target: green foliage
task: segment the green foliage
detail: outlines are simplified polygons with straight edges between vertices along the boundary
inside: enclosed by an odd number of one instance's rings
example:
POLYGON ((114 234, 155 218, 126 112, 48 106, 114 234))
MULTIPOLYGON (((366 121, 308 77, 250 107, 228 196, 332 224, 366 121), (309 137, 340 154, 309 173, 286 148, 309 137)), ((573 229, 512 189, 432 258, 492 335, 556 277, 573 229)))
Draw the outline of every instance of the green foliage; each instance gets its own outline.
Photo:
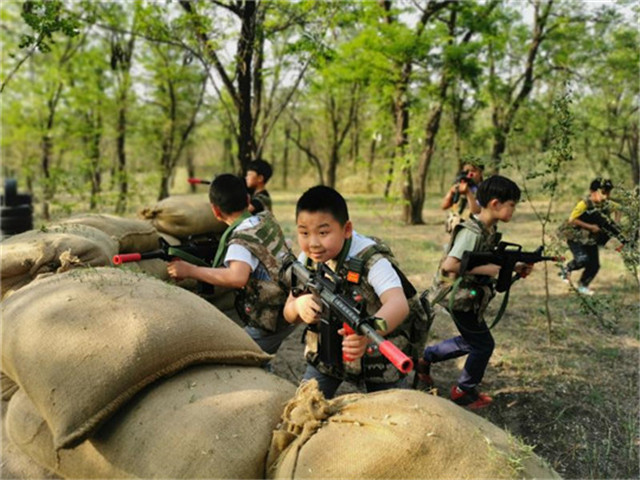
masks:
POLYGON ((76 14, 65 9, 65 3, 60 0, 28 0, 23 2, 21 15, 26 24, 35 32, 32 34, 24 34, 19 45, 20 49, 34 46, 42 52, 49 52, 54 41, 53 36, 55 32, 60 32, 67 36, 72 37, 78 35, 80 26, 80 19, 76 14))

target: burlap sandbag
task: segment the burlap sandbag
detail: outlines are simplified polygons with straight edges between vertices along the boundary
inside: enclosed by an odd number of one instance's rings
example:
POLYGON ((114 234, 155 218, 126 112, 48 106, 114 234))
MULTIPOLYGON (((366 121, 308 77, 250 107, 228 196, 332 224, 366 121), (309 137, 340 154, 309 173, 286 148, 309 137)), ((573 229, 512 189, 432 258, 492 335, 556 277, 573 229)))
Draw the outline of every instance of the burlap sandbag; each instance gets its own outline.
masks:
POLYGON ((9 297, 2 304, 2 370, 27 393, 49 425, 53 433, 56 448, 67 448, 81 442, 99 425, 146 385, 165 375, 171 374, 193 363, 203 362, 245 365, 259 365, 270 359, 246 333, 209 303, 190 292, 145 275, 105 267, 96 269, 79 269, 34 282, 9 297))
POLYGON ((211 206, 206 196, 202 195, 182 195, 168 197, 158 202, 155 206, 145 208, 139 211, 139 216, 150 221, 159 232, 163 232, 181 239, 185 239, 191 235, 199 235, 211 232, 220 233, 227 228, 226 224, 216 219, 212 211, 211 206))
POLYGON ((7 431, 12 441, 37 462, 67 478, 208 478, 245 479, 264 478, 266 456, 273 431, 276 427, 285 404, 295 393, 294 385, 259 368, 205 365, 187 369, 168 379, 155 383, 135 397, 131 402, 105 424, 92 438, 73 449, 59 451, 57 457, 47 425, 27 397, 20 392, 12 398, 6 422, 7 431))
POLYGON ((19 388, 17 384, 3 372, 0 372, 0 379, 1 399, 5 401, 9 400, 13 395, 19 388))
POLYGON ((93 227, 84 225, 60 225, 40 230, 31 230, 11 237, 0 243, 1 283, 0 286, 3 298, 8 294, 17 290, 41 275, 62 272, 76 267, 97 266, 109 265, 113 256, 117 253, 118 245, 110 236, 93 227))
POLYGON ((99 229, 113 238, 118 244, 118 253, 144 252, 159 249, 159 235, 157 231, 150 222, 138 219, 126 218, 105 214, 84 214, 71 217, 60 222, 62 224, 78 224, 87 225, 99 229))
POLYGON ((414 390, 392 390, 369 394, 350 394, 326 401, 317 388, 317 384, 314 380, 301 386, 297 394, 285 408, 282 426, 275 432, 268 460, 268 478, 367 479, 487 479, 510 478, 561 478, 553 470, 516 439, 486 420, 442 398, 414 390))

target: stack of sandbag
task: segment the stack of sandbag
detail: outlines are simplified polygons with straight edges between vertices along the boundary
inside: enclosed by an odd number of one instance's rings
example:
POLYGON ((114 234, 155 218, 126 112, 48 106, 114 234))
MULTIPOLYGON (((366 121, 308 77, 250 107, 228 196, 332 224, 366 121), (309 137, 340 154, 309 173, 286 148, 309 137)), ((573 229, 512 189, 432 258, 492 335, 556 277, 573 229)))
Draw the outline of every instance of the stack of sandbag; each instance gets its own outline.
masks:
POLYGON ((327 401, 318 390, 316 380, 302 385, 295 396, 285 408, 281 426, 274 434, 268 460, 268 478, 283 479, 315 478, 320 479, 412 479, 546 478, 560 478, 556 472, 517 440, 506 432, 482 418, 444 399, 418 391, 406 390, 391 390, 369 394, 350 394, 327 401))
POLYGON ((118 245, 118 253, 123 253, 144 252, 156 250, 159 244, 159 234, 155 227, 148 222, 140 219, 128 218, 105 214, 79 214, 63 220, 60 223, 61 225, 80 224, 94 227, 110 236, 118 245))
MULTIPOLYGON (((161 233, 148 221, 140 219, 128 218, 105 214, 80 214, 61 221, 60 225, 80 224, 96 228, 111 237, 118 245, 118 254, 133 253, 144 253, 158 250, 160 246, 160 237, 167 239, 171 245, 180 245, 180 240, 161 233)), ((147 259, 128 264, 122 267, 134 271, 143 272, 166 281, 170 280, 167 270, 167 262, 161 259, 147 259)), ((191 290, 195 290, 196 284, 195 281, 179 285, 191 290)))
POLYGON ((56 225, 38 230, 31 230, 11 237, 0 243, 1 282, 0 286, 3 298, 19 289, 39 277, 61 272, 80 267, 92 267, 110 265, 112 257, 117 253, 119 247, 117 241, 99 229, 88 225, 69 224, 67 225, 56 225))
POLYGON ((194 236, 213 233, 223 233, 227 225, 215 218, 210 203, 205 195, 178 195, 165 198, 153 206, 144 208, 139 211, 139 216, 148 221, 160 232, 168 234, 180 239, 184 239, 194 236))
POLYGON ((25 393, 19 390, 10 402, 6 420, 7 433, 11 440, 38 463, 66 478, 202 478, 245 479, 264 478, 266 453, 284 405, 296 391, 292 384, 257 367, 239 367, 219 365, 205 365, 185 369, 172 377, 161 381, 137 395, 88 440, 73 448, 56 452, 52 435, 45 421, 25 393))
POLYGON ((192 293, 147 276, 111 268, 75 270, 35 281, 6 299, 2 305, 2 370, 21 387, 11 398, 5 426, 11 440, 33 459, 61 475, 72 478, 153 478, 263 478, 271 432, 278 422, 285 402, 294 394, 295 386, 258 367, 270 359, 242 330, 210 304, 192 293))

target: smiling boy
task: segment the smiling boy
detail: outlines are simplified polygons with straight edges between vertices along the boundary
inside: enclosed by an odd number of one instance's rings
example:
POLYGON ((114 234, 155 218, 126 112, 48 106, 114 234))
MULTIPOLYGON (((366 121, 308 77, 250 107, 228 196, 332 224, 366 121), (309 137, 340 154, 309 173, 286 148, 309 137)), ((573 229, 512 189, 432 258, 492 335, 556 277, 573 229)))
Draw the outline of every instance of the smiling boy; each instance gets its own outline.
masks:
MULTIPOLYGON (((297 260, 311 268, 315 264, 324 263, 342 278, 346 277, 346 267, 351 264, 363 264, 362 281, 357 287, 366 301, 366 313, 382 320, 378 324, 386 327, 378 331, 406 353, 410 348, 410 331, 413 320, 413 297, 408 301, 400 272, 392 261, 381 254, 376 241, 355 231, 349 217, 345 200, 336 190, 325 186, 316 186, 306 191, 299 199, 296 208, 297 239, 302 252, 297 260)), ((331 398, 343 380, 358 381, 363 380, 367 391, 375 391, 406 386, 406 377, 378 352, 364 354, 367 348, 367 338, 356 334, 348 334, 338 326, 332 326, 335 334, 342 336, 341 347, 344 354, 360 364, 361 370, 357 376, 350 375, 344 368, 326 364, 320 358, 318 347, 323 344, 317 324, 324 314, 319 300, 309 293, 295 297, 292 292, 287 299, 284 311, 284 318, 291 323, 305 322, 307 328, 305 334, 305 355, 307 365, 303 380, 315 378, 326 398, 331 398)))

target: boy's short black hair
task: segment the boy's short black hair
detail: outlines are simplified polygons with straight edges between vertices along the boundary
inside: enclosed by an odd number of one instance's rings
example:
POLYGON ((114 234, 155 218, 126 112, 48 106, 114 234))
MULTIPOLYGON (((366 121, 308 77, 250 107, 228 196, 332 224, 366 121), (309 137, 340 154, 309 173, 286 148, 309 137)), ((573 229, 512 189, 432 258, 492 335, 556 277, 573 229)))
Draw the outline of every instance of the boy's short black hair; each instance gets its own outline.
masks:
POLYGON ((497 199, 502 203, 509 201, 519 202, 521 195, 521 191, 517 184, 508 178, 500 175, 494 175, 481 182, 476 193, 476 198, 478 202, 482 207, 486 207, 492 199, 497 199))
POLYGON ((612 181, 609 179, 605 179, 598 177, 591 182, 590 187, 590 191, 594 192, 600 190, 606 193, 611 191, 614 187, 612 181))
POLYGON ((248 195, 245 180, 242 178, 232 174, 220 174, 214 178, 210 185, 209 194, 209 202, 219 208, 223 213, 228 214, 234 213, 246 209, 248 205, 248 195))
POLYGON ((272 168, 270 164, 266 161, 262 159, 255 159, 249 163, 248 168, 247 166, 247 171, 255 171, 258 175, 262 175, 266 184, 272 175, 272 168))
POLYGON ((602 179, 600 178, 595 178, 590 184, 590 188, 589 186, 590 191, 594 192, 598 190, 602 187, 602 179))
POLYGON ((310 188, 299 197, 296 207, 296 220, 301 210, 312 213, 317 212, 323 212, 331 214, 343 227, 349 219, 349 215, 347 205, 345 200, 340 193, 328 186, 319 185, 310 188))

